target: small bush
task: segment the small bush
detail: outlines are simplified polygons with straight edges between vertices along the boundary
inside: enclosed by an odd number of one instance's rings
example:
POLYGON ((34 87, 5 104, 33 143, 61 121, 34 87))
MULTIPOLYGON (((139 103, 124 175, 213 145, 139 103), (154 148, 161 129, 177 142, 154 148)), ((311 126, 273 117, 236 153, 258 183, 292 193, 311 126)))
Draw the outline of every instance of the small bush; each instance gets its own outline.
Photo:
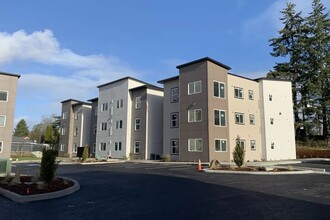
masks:
POLYGON ((167 155, 162 155, 161 161, 164 162, 169 162, 170 160, 170 155, 166 154, 167 155))
POLYGON ((57 151, 53 149, 48 149, 44 148, 43 151, 43 155, 41 160, 40 173, 40 177, 43 181, 48 182, 52 181, 55 177, 56 171, 58 166, 58 162, 56 162, 56 159, 57 151))
POLYGON ((238 167, 240 167, 244 164, 245 152, 243 148, 244 147, 241 147, 240 143, 240 139, 238 136, 236 140, 236 145, 234 150, 233 153, 233 159, 235 163, 238 167))
POLYGON ((89 153, 88 150, 88 146, 85 146, 83 152, 82 157, 82 161, 85 162, 88 158, 89 153))

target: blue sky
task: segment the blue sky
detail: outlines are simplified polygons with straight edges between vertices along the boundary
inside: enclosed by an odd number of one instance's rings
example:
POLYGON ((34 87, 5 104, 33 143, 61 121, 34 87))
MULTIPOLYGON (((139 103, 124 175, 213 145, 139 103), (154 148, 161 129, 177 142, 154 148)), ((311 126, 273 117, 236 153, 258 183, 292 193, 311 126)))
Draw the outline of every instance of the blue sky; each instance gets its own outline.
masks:
MULTIPOLYGON (((71 98, 85 101, 98 95, 96 86, 128 75, 153 84, 159 80, 178 75, 177 65, 207 56, 217 60, 231 67, 233 73, 252 78, 264 76, 279 60, 270 56, 269 39, 277 36, 277 32, 281 27, 279 11, 285 8, 287 0, 214 0, 204 1, 194 0, 168 1, 146 0, 124 0, 120 1, 108 0, 54 0, 12 0, 10 1, 1 1, 0 14, 0 71, 21 74, 19 81, 15 117, 15 122, 24 117, 30 128, 41 120, 42 116, 47 116, 53 113, 60 114, 62 101, 71 98)), ((294 0, 298 10, 302 10, 306 15, 310 10, 312 0, 294 0)), ((326 6, 330 5, 330 0, 323 0, 322 3, 326 6)))

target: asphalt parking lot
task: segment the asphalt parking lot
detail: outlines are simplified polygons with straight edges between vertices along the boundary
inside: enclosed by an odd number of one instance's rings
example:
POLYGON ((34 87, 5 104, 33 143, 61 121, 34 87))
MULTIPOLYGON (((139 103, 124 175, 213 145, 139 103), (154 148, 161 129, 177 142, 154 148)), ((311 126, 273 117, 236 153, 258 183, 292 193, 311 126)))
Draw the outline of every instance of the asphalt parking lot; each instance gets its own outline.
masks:
MULTIPOLYGON (((228 174, 210 174, 197 172, 197 166, 187 165, 165 164, 120 163, 116 164, 88 165, 60 165, 57 174, 78 180, 81 186, 80 190, 74 194, 57 199, 19 204, 0 196, 0 219, 240 219, 244 218, 269 219, 329 219, 330 201, 330 175, 313 174, 264 176, 228 174)), ((22 173, 33 174, 37 172, 38 164, 18 164, 22 173)))

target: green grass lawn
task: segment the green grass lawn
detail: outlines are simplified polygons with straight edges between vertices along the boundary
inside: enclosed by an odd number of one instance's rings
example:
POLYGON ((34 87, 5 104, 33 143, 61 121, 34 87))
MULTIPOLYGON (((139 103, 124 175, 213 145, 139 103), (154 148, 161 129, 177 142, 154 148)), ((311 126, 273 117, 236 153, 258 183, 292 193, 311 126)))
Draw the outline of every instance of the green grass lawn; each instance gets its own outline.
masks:
POLYGON ((34 160, 38 161, 36 160, 41 160, 41 158, 39 158, 28 156, 25 156, 21 157, 12 157, 12 161, 17 161, 15 160, 22 161, 26 161, 34 160))

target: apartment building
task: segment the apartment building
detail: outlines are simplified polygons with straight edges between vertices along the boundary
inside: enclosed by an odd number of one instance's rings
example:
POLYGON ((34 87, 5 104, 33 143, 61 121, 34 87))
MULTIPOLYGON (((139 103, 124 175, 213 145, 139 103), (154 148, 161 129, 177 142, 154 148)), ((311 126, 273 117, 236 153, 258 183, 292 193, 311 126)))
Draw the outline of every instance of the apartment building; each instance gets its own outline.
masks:
POLYGON ((12 136, 14 127, 14 118, 16 99, 16 93, 18 81, 20 75, 8 73, 0 72, 0 158, 9 158, 10 156, 12 140, 12 136))
POLYGON ((90 124, 90 129, 89 146, 89 154, 93 157, 95 157, 96 147, 96 136, 98 128, 97 123, 98 105, 98 97, 86 101, 91 102, 91 114, 90 119, 91 117, 90 124))
POLYGON ((229 161, 233 159, 232 155, 238 136, 246 154, 246 160, 270 160, 295 159, 295 146, 291 86, 291 82, 264 78, 255 80, 229 73, 230 67, 208 57, 177 66, 180 75, 159 81, 164 85, 164 116, 163 153, 171 155, 171 160, 190 161, 196 161, 200 159, 204 161, 210 161, 214 159, 221 161, 229 161))
POLYGON ((157 155, 162 155, 162 144, 163 128, 162 124, 163 106, 163 89, 130 77, 127 77, 98 86, 99 92, 97 118, 96 151, 95 158, 105 157, 120 158, 133 156, 137 159, 152 159, 157 155))
POLYGON ((62 102, 62 113, 61 122, 60 139, 59 156, 63 156, 67 155, 71 157, 76 156, 78 147, 89 146, 90 142, 90 133, 91 111, 92 107, 90 103, 88 103, 73 99, 69 99, 62 102))

